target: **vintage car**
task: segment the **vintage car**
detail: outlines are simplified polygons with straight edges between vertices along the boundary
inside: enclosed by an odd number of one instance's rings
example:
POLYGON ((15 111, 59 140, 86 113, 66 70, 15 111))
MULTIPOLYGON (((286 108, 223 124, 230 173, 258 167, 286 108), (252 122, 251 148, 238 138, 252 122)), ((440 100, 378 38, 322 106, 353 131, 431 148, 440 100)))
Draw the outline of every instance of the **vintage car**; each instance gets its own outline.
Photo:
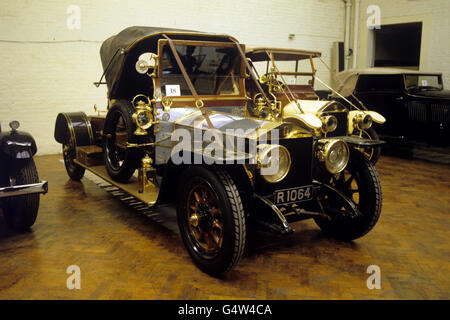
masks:
POLYGON ((106 81, 99 80, 96 85, 106 83, 108 90, 107 113, 88 116, 81 112, 59 113, 55 125, 55 138, 62 146, 66 169, 71 179, 80 180, 87 169, 136 198, 151 206, 167 203, 176 204, 178 224, 183 241, 194 263, 207 274, 216 275, 229 271, 240 260, 245 247, 247 226, 252 225, 281 234, 292 233, 291 222, 313 217, 323 231, 340 239, 351 240, 361 237, 374 227, 380 214, 382 198, 380 181, 374 166, 350 144, 339 138, 312 135, 309 126, 306 130, 302 115, 292 114, 290 123, 273 112, 274 100, 266 101, 271 116, 258 114, 248 102, 245 79, 249 75, 258 83, 245 57, 245 46, 231 36, 179 30, 144 27, 130 27, 103 42, 100 51, 106 81))
POLYGON ((18 131, 20 125, 18 121, 13 121, 9 123, 11 130, 6 131, 2 131, 0 127, 0 206, 7 224, 14 229, 21 231, 29 229, 35 222, 38 213, 40 198, 40 193, 46 193, 48 189, 48 185, 47 181, 39 182, 38 173, 34 162, 33 157, 37 151, 36 142, 28 132, 18 131))
MULTIPOLYGON (((342 72, 336 75, 341 85, 337 91, 344 97, 352 101, 358 99, 371 108, 385 115, 388 120, 385 125, 376 127, 382 138, 388 141, 415 141, 436 146, 450 146, 450 91, 443 88, 442 74, 436 73, 426 73, 412 70, 389 68, 369 68, 367 69, 354 69, 342 72)), ((334 95, 336 99, 342 101, 341 97, 334 95)))
MULTIPOLYGON (((333 89, 317 77, 314 61, 321 58, 321 52, 294 49, 263 47, 254 48, 247 48, 246 55, 253 67, 266 94, 277 100, 285 115, 293 113, 301 113, 314 115, 322 121, 315 124, 317 130, 313 130, 315 135, 323 137, 345 137, 346 142, 352 144, 375 164, 379 158, 382 144, 375 130, 371 127, 373 122, 380 124, 385 123, 385 119, 379 112, 370 111, 363 105, 358 102, 352 103, 348 101, 343 103, 321 99, 314 90, 316 80, 332 90, 333 89)), ((257 105, 261 97, 252 81, 248 80, 247 92, 249 96, 254 98, 253 105, 257 105)))

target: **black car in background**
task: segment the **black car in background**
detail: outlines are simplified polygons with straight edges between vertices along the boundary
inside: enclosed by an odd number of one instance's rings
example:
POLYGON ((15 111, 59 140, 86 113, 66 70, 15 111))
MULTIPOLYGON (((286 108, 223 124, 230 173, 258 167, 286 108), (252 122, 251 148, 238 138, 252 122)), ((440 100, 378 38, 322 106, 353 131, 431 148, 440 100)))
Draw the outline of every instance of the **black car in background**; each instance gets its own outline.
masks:
POLYGON ((0 208, 3 213, 7 224, 12 228, 21 231, 29 229, 35 222, 39 207, 40 193, 46 193, 48 189, 47 181, 39 182, 38 173, 33 158, 37 150, 36 144, 34 139, 29 133, 18 130, 19 126, 19 121, 11 121, 10 126, 11 130, 2 130, 0 125, 0 208))
MULTIPOLYGON (((450 108, 450 91, 443 88, 442 74, 436 73, 424 73, 416 71, 388 68, 372 68, 368 69, 354 69, 341 72, 336 76, 339 88, 338 93, 355 103, 359 100, 370 109, 379 112, 388 120, 381 126, 374 125, 376 131, 380 134, 380 138, 389 141, 403 140, 421 142, 433 146, 449 146, 450 108)), ((335 96, 336 100, 343 100, 342 98, 335 96)))

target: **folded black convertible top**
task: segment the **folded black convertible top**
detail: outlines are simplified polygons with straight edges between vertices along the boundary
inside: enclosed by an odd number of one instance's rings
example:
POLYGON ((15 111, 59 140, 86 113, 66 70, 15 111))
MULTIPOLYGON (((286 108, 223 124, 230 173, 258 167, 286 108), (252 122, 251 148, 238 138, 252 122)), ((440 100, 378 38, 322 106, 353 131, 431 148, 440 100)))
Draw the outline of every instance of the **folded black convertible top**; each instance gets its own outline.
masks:
POLYGON ((173 39, 215 41, 230 42, 236 40, 230 36, 214 34, 190 30, 156 27, 134 26, 125 29, 116 35, 112 36, 103 42, 100 51, 101 60, 108 89, 108 94, 110 99, 130 99, 137 89, 141 91, 144 90, 146 85, 150 85, 150 78, 146 75, 138 74, 135 70, 135 64, 138 58, 142 53, 149 52, 157 53, 157 48, 158 40, 162 38, 164 33, 173 39))

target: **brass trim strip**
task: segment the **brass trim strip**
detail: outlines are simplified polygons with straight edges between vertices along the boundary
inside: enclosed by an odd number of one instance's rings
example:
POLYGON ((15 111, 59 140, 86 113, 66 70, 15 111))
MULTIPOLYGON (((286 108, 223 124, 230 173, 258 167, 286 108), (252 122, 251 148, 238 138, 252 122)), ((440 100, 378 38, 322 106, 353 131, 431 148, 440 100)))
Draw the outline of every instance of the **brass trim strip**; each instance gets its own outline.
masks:
POLYGON ((83 119, 84 119, 87 126, 88 132, 90 139, 90 144, 93 144, 94 139, 93 134, 92 127, 90 122, 87 117, 85 113, 82 113, 83 117, 83 119))
POLYGON ((63 114, 66 119, 71 136, 71 138, 72 136, 75 143, 75 146, 77 146, 77 144, 75 132, 73 126, 73 124, 71 120, 67 115, 68 114, 63 113, 63 114))

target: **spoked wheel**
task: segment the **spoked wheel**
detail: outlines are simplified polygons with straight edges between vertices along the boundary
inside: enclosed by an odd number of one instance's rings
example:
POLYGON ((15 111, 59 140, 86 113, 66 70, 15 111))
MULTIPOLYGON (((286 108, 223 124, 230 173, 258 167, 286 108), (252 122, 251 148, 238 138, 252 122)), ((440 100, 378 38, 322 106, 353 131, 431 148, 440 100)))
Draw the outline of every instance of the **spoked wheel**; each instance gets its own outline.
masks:
POLYGON ((224 170, 211 171, 203 167, 191 167, 185 171, 180 179, 178 190, 177 209, 178 222, 183 241, 194 263, 203 271, 211 275, 218 275, 228 271, 239 261, 244 251, 246 228, 243 206, 237 188, 230 176, 224 170))
POLYGON ((222 247, 223 237, 223 218, 222 213, 219 207, 217 195, 206 182, 199 182, 199 184, 193 186, 188 195, 187 201, 188 207, 186 211, 188 223, 189 232, 194 248, 202 257, 207 259, 216 257, 222 247))
POLYGON ((85 168, 82 167, 74 162, 76 158, 76 149, 73 142, 68 144, 63 144, 62 146, 64 162, 66 170, 70 178, 73 180, 79 181, 83 177, 85 172, 85 168))
POLYGON ((330 220, 323 218, 315 218, 316 224, 326 233, 339 239, 348 240, 356 239, 368 233, 374 226, 378 220, 381 212, 382 200, 382 195, 381 186, 378 174, 370 161, 360 152, 352 150, 349 162, 345 170, 337 175, 329 176, 322 181, 332 186, 344 194, 351 201, 350 205, 335 193, 326 193, 321 201, 325 212, 330 216, 330 220), (352 205, 357 207, 361 214, 355 216, 351 207, 352 205))
MULTIPOLYGON (((366 157, 368 159, 372 162, 373 165, 375 165, 379 159, 379 158, 381 154, 381 146, 376 146, 372 147, 361 147, 355 148, 359 151, 363 153, 366 157)), ((372 140, 379 140, 379 136, 373 128, 368 128, 370 129, 362 130, 360 135, 357 136, 359 137, 372 140)))
POLYGON ((121 182, 126 182, 133 174, 138 165, 140 152, 135 148, 127 148, 127 142, 134 143, 138 143, 138 138, 134 134, 136 126, 132 119, 134 109, 130 103, 123 100, 119 100, 113 104, 106 117, 105 122, 104 131, 103 150, 105 165, 109 175, 116 181, 121 182))

